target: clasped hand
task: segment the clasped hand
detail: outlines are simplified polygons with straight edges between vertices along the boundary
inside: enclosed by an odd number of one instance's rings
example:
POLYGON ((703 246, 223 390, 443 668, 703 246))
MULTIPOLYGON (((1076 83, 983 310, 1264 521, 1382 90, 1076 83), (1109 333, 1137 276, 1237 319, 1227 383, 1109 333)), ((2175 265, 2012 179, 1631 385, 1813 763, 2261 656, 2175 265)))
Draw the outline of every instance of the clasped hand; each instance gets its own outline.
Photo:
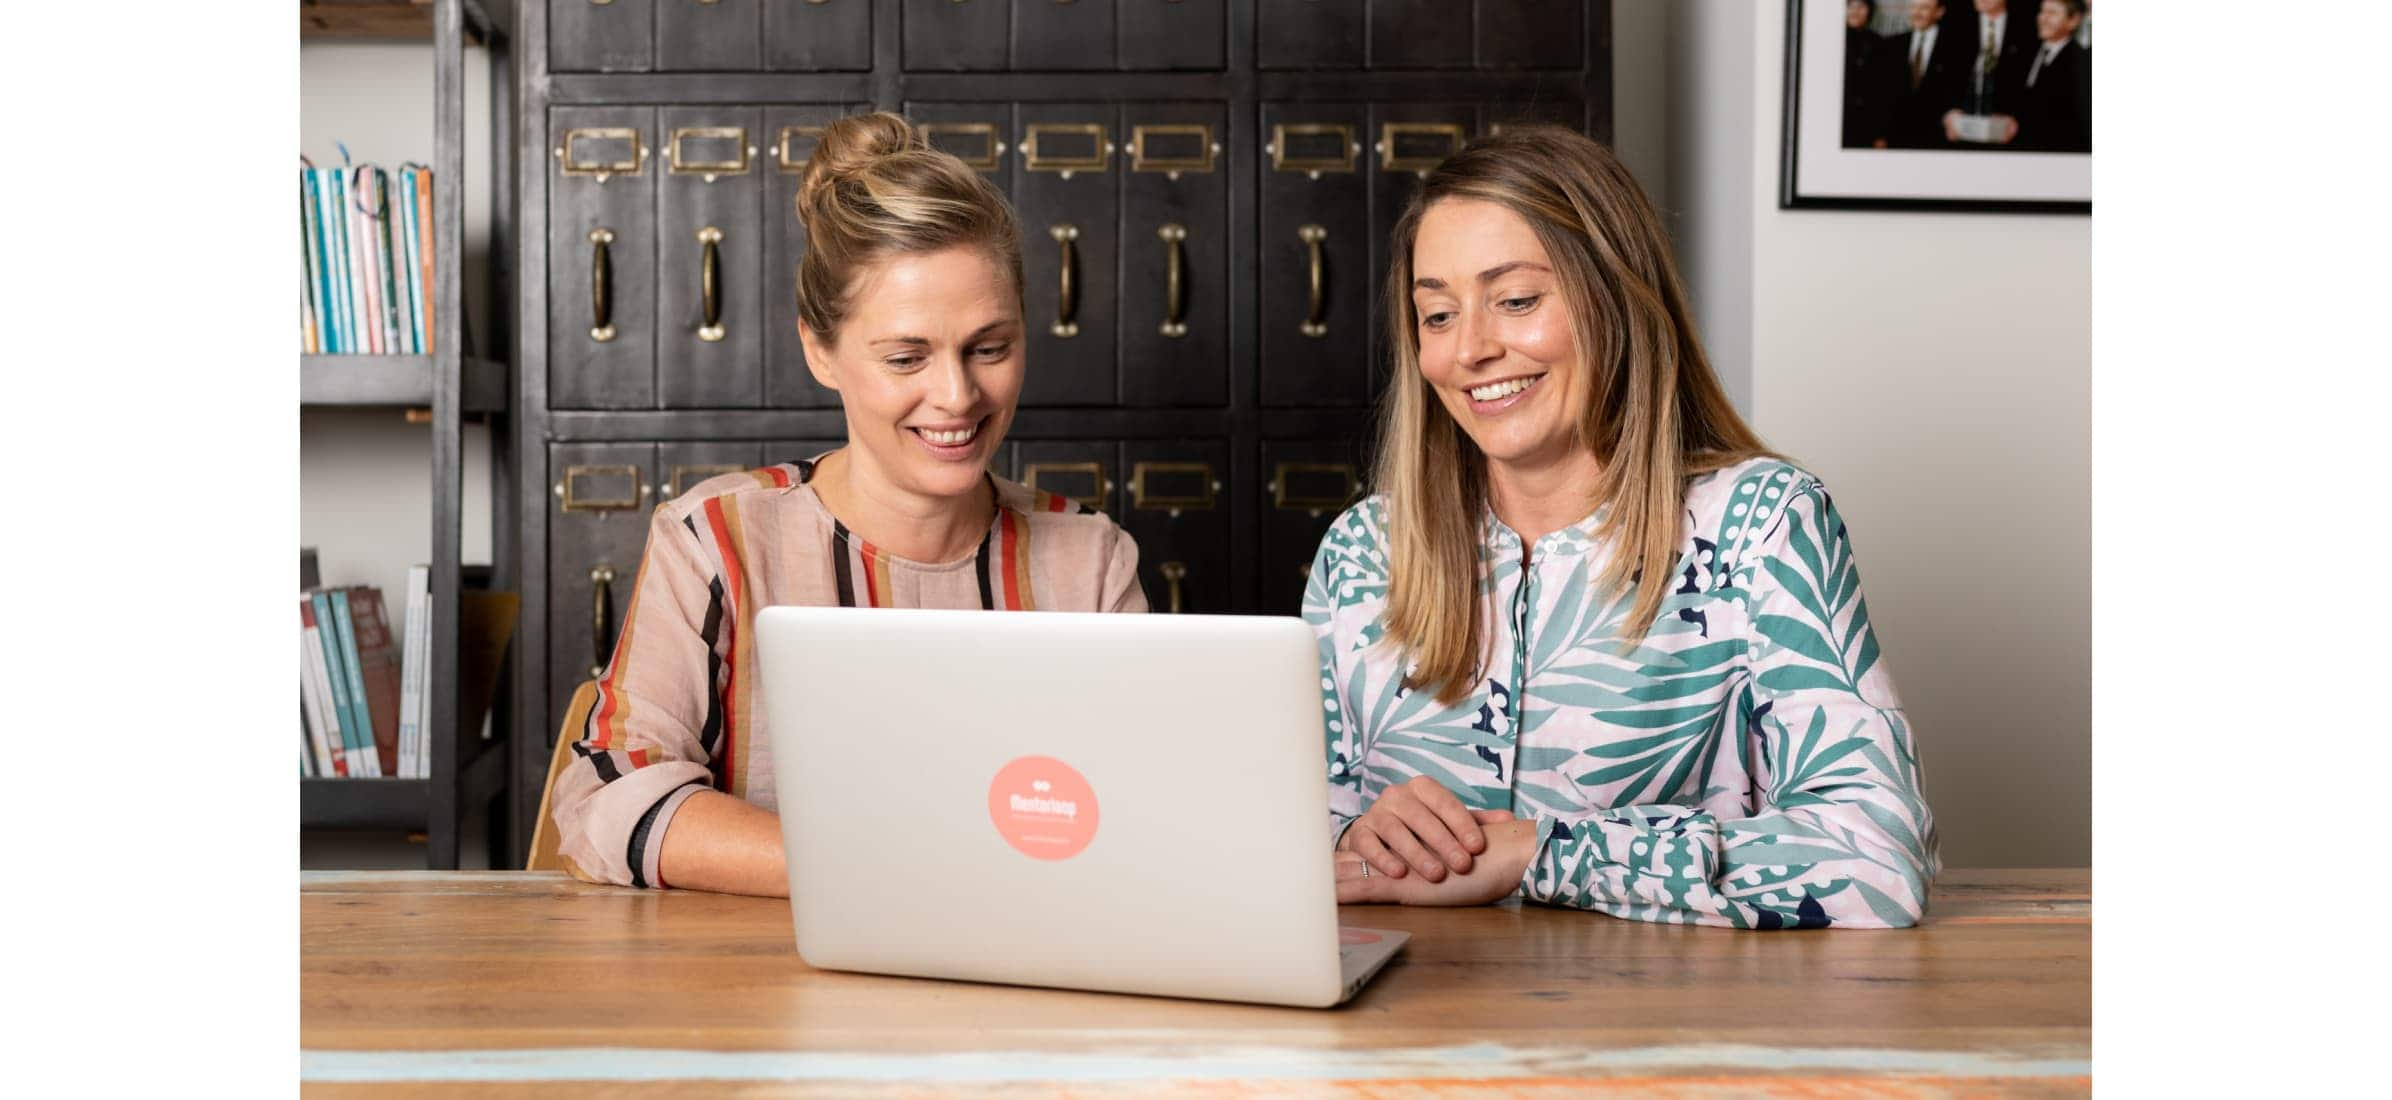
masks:
POLYGON ((1503 810, 1472 810, 1434 779, 1422 776, 1385 790, 1338 841, 1335 868, 1338 902, 1462 906, 1484 904, 1509 895, 1516 888, 1534 851, 1535 825, 1503 810))

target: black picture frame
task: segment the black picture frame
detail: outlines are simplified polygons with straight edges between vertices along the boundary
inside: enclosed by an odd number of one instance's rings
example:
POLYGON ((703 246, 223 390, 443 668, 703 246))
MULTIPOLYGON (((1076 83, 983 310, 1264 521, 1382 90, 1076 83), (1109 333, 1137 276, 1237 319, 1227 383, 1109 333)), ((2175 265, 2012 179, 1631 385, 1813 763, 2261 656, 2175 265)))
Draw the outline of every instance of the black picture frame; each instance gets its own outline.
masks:
MULTIPOLYGON (((2090 215, 2092 208, 2090 184, 2090 153, 2043 153, 2033 154, 1905 150, 1900 161, 1887 158, 1888 192, 1897 192, 1901 162, 1920 163, 1919 158, 1955 158, 1951 164, 1976 163, 1989 166, 2002 163, 1989 158, 2034 157, 2081 161, 2085 198, 2034 198, 1979 194, 1956 195, 1823 193, 1803 187, 1804 72, 1805 0, 1787 0, 1784 75, 1782 94, 1779 209, 1811 209, 2056 214, 2090 215)), ((1840 92, 1840 69, 1828 79, 1811 78, 1812 110, 1822 110, 1822 98, 1840 109, 1840 95, 1819 97, 1822 84, 1831 92, 1840 92)), ((1884 156, 1884 151, 1865 151, 1862 155, 1884 156)))

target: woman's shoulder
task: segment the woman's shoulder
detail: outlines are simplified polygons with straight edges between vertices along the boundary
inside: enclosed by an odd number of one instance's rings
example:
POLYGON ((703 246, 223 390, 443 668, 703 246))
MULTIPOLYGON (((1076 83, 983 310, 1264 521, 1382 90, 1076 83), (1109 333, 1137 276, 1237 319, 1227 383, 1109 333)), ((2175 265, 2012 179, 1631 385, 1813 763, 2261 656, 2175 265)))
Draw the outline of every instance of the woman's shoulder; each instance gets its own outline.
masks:
POLYGON ((734 500, 741 506, 749 502, 744 498, 771 496, 775 498, 789 496, 810 477, 811 463, 800 460, 719 473, 697 482, 656 508, 659 521, 678 522, 706 511, 710 503, 719 506, 734 500))
POLYGON ((1711 526, 1764 527, 1797 497, 1820 486, 1819 478, 1789 460, 1765 454, 1693 475, 1689 480, 1685 498, 1685 510, 1700 530, 1711 526))
POLYGON ((1351 505, 1333 519, 1324 532, 1320 546, 1321 554, 1335 558, 1345 558, 1382 564, 1387 537, 1388 496, 1384 493, 1374 493, 1351 505))
POLYGON ((999 508, 1026 521, 1027 528, 1040 540, 1108 546, 1127 535, 1109 515, 1080 500, 1030 486, 992 474, 999 508))

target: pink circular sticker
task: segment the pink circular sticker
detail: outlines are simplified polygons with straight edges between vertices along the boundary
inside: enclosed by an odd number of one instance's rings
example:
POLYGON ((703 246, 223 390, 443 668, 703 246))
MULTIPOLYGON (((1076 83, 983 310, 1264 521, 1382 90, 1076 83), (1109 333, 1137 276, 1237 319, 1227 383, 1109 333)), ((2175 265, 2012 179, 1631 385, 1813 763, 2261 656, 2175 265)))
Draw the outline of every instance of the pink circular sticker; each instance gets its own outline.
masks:
POLYGON ((1013 848, 1033 858, 1054 861, 1076 856, 1093 840, 1098 824, 1098 804, 1092 788, 1079 772, 1058 760, 1040 755, 1019 758, 1002 767, 990 784, 988 800, 990 816, 997 831, 1013 848))
POLYGON ((1350 946, 1370 944, 1381 942, 1383 937, 1376 933, 1358 929, 1342 928, 1340 932, 1340 943, 1344 946, 1350 946))

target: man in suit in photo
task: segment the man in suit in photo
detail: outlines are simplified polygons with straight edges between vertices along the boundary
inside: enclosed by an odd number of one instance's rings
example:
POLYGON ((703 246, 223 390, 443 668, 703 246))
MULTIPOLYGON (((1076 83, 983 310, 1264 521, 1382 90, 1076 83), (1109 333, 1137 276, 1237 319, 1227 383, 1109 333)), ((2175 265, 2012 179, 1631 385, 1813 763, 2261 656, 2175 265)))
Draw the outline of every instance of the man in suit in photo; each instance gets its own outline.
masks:
POLYGON ((1879 66, 1889 84, 1886 135, 1874 143, 1877 148, 1945 148, 1948 144, 1942 120, 1946 113, 1958 109, 1968 89, 1972 62, 1967 43, 1943 28, 1945 9, 1941 0, 1911 0, 1908 16, 1911 31, 1883 39, 1883 61, 1879 66))
POLYGON ((2074 40, 2087 12, 2086 0, 2042 0, 2037 17, 2038 45, 2014 101, 2013 124, 2008 127, 2011 147, 2041 151, 2090 153, 2090 54, 2074 40))
POLYGON ((1970 89, 1961 106, 1970 113, 1988 114, 2004 111, 2012 96, 2024 85, 2025 73, 2033 58, 2035 36, 2030 19, 2023 19, 2009 7, 2008 0, 1973 0, 1974 15, 1961 21, 1958 29, 1971 59, 1970 89))
POLYGON ((1840 144, 1846 148, 1882 147, 1886 124, 1885 108, 1895 84, 1882 73, 1884 67, 1893 63, 1891 52, 1882 48, 1880 37, 1869 28, 1875 16, 1876 0, 1846 0, 1846 32, 1844 54, 1843 111, 1840 144))

